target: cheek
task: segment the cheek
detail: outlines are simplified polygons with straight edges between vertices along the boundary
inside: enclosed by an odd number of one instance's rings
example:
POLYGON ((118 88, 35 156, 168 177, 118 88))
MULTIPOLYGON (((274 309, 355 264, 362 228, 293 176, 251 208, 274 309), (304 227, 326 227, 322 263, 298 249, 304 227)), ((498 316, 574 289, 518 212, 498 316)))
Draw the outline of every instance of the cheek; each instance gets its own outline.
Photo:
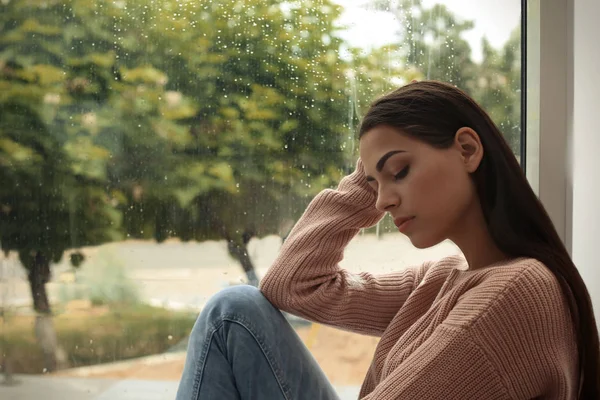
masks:
POLYGON ((463 172, 454 170, 447 166, 440 166, 429 170, 427 174, 423 174, 420 178, 415 180, 415 185, 412 191, 411 202, 415 208, 414 212, 422 222, 422 230, 417 231, 411 239, 417 248, 426 248, 432 246, 446 239, 469 203, 471 188, 469 182, 470 177, 463 172))
POLYGON ((461 179, 456 178, 459 176, 450 166, 443 164, 439 164, 431 166, 415 177, 413 190, 410 191, 415 195, 413 199, 414 205, 427 214, 446 214, 457 206, 461 199, 461 195, 464 191, 464 185, 461 179))

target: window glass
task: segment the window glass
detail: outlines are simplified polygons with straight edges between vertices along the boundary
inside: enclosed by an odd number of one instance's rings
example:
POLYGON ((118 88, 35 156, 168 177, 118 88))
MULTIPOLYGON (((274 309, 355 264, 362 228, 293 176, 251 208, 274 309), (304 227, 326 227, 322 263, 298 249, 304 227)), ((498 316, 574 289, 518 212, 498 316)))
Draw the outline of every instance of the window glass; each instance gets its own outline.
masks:
MULTIPOLYGON (((521 1, 412 0, 386 1, 323 0, 226 0, 222 1, 154 0, 1 0, 0 5, 0 245, 3 251, 0 266, 1 371, 7 384, 0 386, 0 393, 36 399, 49 391, 65 396, 102 395, 114 400, 149 390, 140 381, 156 381, 157 391, 172 399, 183 367, 187 337, 197 314, 211 295, 226 287, 244 283, 256 284, 274 259, 282 242, 313 196, 323 189, 333 187, 354 168, 357 152, 356 127, 372 99, 412 80, 441 79, 467 90, 490 114, 520 158, 521 1)), ((378 339, 349 334, 290 317, 291 322, 339 391, 358 390, 378 339)), ((449 242, 424 251, 415 251, 386 218, 375 228, 365 231, 349 245, 342 266, 354 271, 388 271, 457 251, 449 242)))

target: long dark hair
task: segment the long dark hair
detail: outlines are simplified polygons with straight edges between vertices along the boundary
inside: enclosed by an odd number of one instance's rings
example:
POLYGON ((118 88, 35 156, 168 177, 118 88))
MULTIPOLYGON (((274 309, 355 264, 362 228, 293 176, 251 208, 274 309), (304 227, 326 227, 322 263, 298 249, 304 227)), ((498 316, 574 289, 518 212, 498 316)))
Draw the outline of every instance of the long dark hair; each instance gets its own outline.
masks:
POLYGON ((469 127, 478 133, 484 149, 484 155, 477 171, 472 174, 487 224, 492 237, 500 250, 513 257, 531 257, 544 263, 557 278, 568 301, 574 325, 577 332, 580 373, 580 399, 600 399, 600 356, 598 331, 589 294, 583 280, 570 257, 545 209, 531 188, 517 160, 498 128, 483 109, 464 92, 451 85, 434 81, 422 81, 406 85, 376 100, 371 106, 361 123, 359 137, 378 125, 388 125, 399 129, 411 136, 438 148, 451 147, 456 131, 462 127, 469 127))

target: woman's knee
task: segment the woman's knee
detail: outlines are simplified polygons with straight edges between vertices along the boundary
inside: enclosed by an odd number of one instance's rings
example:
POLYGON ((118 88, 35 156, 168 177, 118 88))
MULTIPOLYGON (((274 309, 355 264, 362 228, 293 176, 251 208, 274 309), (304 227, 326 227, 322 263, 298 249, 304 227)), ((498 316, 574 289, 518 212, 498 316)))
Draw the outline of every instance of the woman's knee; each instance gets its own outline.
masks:
POLYGON ((250 285, 239 285, 224 289, 219 292, 209 299, 204 308, 202 314, 208 314, 209 318, 213 318, 226 315, 253 315, 265 308, 274 308, 268 300, 267 300, 259 289, 250 285))

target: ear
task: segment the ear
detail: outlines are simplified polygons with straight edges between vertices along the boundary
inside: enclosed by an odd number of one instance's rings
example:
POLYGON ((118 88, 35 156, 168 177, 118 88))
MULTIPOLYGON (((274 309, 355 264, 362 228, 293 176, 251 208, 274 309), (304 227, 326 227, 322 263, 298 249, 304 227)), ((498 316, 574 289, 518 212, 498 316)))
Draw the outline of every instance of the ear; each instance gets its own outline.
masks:
POLYGON ((479 135, 472 129, 468 127, 462 127, 455 133, 454 145, 460 154, 466 170, 470 173, 475 172, 479 166, 483 157, 484 151, 479 135))

